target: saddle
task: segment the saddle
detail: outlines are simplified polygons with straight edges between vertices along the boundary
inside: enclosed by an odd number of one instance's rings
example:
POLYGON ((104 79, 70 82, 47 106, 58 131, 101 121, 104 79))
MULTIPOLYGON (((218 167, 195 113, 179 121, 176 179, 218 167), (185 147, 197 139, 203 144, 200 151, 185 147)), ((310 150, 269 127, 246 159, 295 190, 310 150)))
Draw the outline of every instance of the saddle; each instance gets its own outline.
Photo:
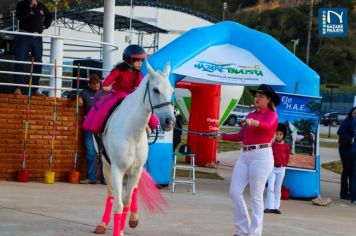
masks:
POLYGON ((91 132, 94 134, 98 134, 103 132, 106 126, 108 120, 115 109, 120 105, 123 100, 128 94, 124 92, 110 93, 102 95, 103 92, 98 92, 95 97, 94 105, 90 109, 83 123, 84 130, 91 132))
MULTIPOLYGON (((90 109, 83 123, 83 129, 87 131, 92 132, 97 143, 99 149, 99 153, 104 155, 105 158, 108 163, 111 164, 104 147, 100 134, 104 132, 106 126, 108 121, 112 114, 115 110, 121 103, 128 94, 128 93, 122 91, 114 93, 107 93, 103 90, 99 90, 95 96, 94 105, 90 109)), ((160 121, 152 114, 151 114, 148 126, 152 130, 156 128, 160 121)))

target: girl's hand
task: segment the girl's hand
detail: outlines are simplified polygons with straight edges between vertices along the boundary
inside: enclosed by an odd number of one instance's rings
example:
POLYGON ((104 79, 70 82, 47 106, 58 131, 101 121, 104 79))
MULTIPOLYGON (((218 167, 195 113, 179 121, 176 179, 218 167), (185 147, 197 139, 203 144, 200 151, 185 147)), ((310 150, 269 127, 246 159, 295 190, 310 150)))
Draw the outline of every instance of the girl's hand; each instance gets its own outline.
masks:
POLYGON ((110 87, 108 86, 103 86, 102 90, 103 89, 105 91, 110 91, 110 87))

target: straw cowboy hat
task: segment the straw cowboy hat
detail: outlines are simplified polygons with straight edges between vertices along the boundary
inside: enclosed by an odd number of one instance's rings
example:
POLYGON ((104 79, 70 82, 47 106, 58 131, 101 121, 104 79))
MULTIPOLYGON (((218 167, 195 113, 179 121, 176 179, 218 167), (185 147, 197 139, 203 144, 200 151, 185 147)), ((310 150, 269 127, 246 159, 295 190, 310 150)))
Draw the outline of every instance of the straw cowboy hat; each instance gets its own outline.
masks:
POLYGON ((280 98, 275 92, 271 86, 265 84, 261 84, 258 88, 257 90, 250 89, 250 91, 254 96, 257 93, 262 93, 266 95, 267 97, 271 99, 275 106, 278 106, 280 103, 280 98))

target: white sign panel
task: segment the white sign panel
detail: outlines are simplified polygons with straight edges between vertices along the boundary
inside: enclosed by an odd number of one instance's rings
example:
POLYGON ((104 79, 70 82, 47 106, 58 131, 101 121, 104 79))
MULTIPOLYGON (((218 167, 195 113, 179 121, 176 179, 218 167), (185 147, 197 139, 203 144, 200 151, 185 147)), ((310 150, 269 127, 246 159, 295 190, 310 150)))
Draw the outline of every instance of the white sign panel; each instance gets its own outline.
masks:
POLYGON ((207 83, 234 85, 258 85, 262 84, 277 85, 286 85, 259 60, 251 53, 244 49, 228 44, 223 44, 225 45, 212 46, 199 54, 173 71, 176 74, 186 76, 184 80, 188 80, 192 82, 207 83))

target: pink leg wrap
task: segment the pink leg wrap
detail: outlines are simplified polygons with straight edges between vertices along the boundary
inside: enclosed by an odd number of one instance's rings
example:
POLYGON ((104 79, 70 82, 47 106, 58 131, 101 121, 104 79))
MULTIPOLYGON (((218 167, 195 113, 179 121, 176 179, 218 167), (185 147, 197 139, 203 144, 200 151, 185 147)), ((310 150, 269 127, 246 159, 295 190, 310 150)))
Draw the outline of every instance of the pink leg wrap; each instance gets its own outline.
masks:
POLYGON ((129 207, 125 206, 127 207, 124 207, 123 212, 121 217, 121 221, 120 230, 123 231, 125 227, 126 223, 127 214, 128 214, 129 207))
POLYGON ((112 236, 120 236, 121 226, 121 220, 122 214, 114 214, 114 225, 113 232, 112 236))
POLYGON ((138 189, 136 188, 134 188, 132 195, 130 209, 131 212, 136 212, 134 213, 138 212, 138 197, 137 193, 138 189))
POLYGON ((102 218, 102 223, 105 223, 107 226, 110 221, 111 215, 113 204, 114 196, 107 196, 106 204, 104 214, 102 218))

